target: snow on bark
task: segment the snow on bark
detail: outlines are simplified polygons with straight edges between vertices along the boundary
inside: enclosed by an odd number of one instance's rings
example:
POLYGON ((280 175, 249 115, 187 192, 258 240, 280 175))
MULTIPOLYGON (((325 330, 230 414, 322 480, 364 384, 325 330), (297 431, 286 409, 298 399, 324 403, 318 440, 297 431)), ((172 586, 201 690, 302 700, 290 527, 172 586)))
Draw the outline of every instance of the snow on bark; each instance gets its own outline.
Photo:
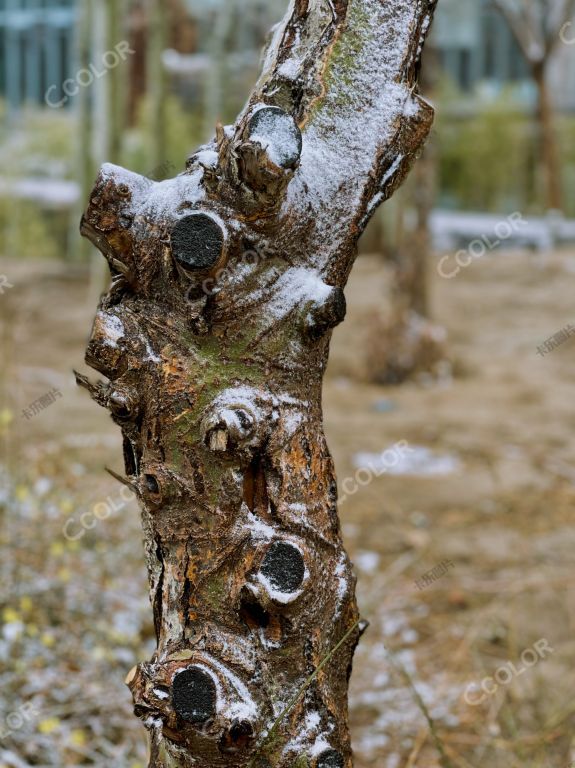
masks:
POLYGON ((347 688, 354 649, 362 629, 355 600, 355 575, 341 540, 334 469, 322 428, 321 389, 332 330, 345 316, 344 286, 355 256, 357 239, 374 209, 402 180, 430 128, 432 111, 415 92, 419 57, 434 5, 430 0, 294 0, 271 40, 261 78, 235 126, 217 127, 215 140, 190 157, 183 174, 158 184, 112 165, 102 167, 81 227, 108 260, 113 278, 111 291, 101 301, 87 352, 87 362, 110 380, 96 384, 77 377, 98 403, 107 405, 123 433, 127 480, 140 497, 157 641, 154 657, 133 670, 128 679, 136 711, 151 734, 151 767, 350 768, 352 761, 347 712, 347 688))

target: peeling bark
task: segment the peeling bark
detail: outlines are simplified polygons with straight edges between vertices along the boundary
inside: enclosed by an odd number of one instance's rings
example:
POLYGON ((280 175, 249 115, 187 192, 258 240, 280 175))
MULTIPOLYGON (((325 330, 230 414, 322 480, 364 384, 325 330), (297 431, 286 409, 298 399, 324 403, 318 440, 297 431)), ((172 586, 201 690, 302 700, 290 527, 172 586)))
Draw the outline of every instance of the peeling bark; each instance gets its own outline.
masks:
POLYGON ((414 93, 420 56, 433 11, 433 0, 295 0, 273 35, 260 80, 235 126, 217 128, 215 140, 188 159, 185 173, 159 184, 112 165, 102 167, 82 223, 82 231, 105 255, 114 278, 110 292, 101 300, 85 360, 110 381, 93 384, 79 377, 97 402, 107 406, 123 433, 127 480, 140 496, 157 643, 153 659, 136 667, 128 677, 136 712, 150 732, 152 768, 242 766, 257 768, 351 768, 352 762, 347 711, 347 691, 353 653, 361 631, 355 598, 355 576, 341 541, 333 463, 322 430, 321 388, 331 333, 346 313, 343 289, 356 255, 356 242, 374 210, 403 180, 430 128, 433 110, 414 93))

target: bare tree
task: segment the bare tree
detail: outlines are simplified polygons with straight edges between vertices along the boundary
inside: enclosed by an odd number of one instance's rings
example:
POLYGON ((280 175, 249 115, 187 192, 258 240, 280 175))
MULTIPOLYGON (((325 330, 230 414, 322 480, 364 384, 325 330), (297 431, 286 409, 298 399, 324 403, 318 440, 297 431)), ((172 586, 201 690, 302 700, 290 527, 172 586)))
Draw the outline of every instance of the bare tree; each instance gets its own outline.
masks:
POLYGON ((214 15, 213 30, 208 42, 208 49, 211 62, 205 84, 205 100, 204 119, 206 123, 206 137, 211 135, 215 122, 223 120, 223 112, 226 99, 226 83, 230 76, 227 53, 237 11, 235 0, 228 0, 214 15))
POLYGON ((545 181, 546 203, 549 209, 563 210, 562 174, 554 122, 554 111, 548 78, 549 66, 555 52, 562 39, 562 31, 575 14, 575 0, 493 0, 495 5, 505 17, 529 66, 538 94, 537 116, 539 128, 540 157, 545 181))
POLYGON ((272 36, 260 80, 234 126, 218 126, 214 141, 189 158, 184 174, 159 184, 110 164, 101 168, 81 229, 106 256, 114 281, 98 310, 85 359, 110 382, 77 378, 123 429, 126 482, 140 496, 158 649, 150 662, 140 664, 127 676, 137 713, 151 733, 150 767, 350 768, 352 764, 347 708, 347 690, 354 649, 362 629, 355 600, 355 577, 341 541, 334 470, 322 427, 321 390, 332 330, 345 315, 344 287, 356 254, 356 242, 373 212, 402 182, 431 126, 433 111, 415 92, 419 61, 436 0, 295 0, 272 36))

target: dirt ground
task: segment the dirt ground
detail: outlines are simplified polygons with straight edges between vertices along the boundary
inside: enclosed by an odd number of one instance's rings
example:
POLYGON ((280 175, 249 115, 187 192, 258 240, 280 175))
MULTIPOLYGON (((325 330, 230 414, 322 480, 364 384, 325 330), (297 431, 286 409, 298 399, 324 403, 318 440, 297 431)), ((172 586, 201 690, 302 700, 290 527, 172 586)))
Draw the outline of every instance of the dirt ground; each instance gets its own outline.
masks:
MULTIPOLYGON (((347 291, 349 311, 346 323, 336 331, 325 391, 326 430, 346 498, 340 508, 346 543, 358 570, 361 613, 371 624, 357 651, 351 690, 351 719, 357 768, 568 768, 574 760, 575 614, 574 590, 575 414, 571 401, 575 383, 574 337, 543 357, 536 347, 574 320, 575 254, 562 252, 544 258, 528 253, 486 255, 449 281, 432 271, 433 318, 446 327, 453 375, 385 389, 365 383, 365 353, 373 310, 385 311, 390 276, 378 257, 360 257, 347 291), (401 440, 414 452, 420 445, 445 458, 446 473, 358 476, 359 452, 377 454, 401 440), (447 561, 445 573, 423 582, 424 574, 447 561)), ((96 303, 86 271, 42 261, 1 264, 11 286, 0 295, 2 357, 0 423, 3 480, 0 492, 0 767, 85 765, 142 768, 146 763, 145 733, 131 714, 130 697, 122 679, 134 663, 151 655, 153 640, 137 505, 121 498, 119 485, 103 470, 106 465, 122 472, 120 436, 108 416, 74 386, 72 367, 86 372, 82 355, 96 303), (32 417, 29 404, 52 391, 55 398, 32 417)))

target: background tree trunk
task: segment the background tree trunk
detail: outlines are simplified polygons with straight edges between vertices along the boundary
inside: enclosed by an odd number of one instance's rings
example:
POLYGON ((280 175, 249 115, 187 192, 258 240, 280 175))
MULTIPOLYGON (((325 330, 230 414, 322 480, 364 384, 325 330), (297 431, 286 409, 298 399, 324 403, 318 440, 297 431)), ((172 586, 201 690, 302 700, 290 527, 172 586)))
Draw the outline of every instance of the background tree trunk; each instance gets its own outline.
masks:
POLYGON ((555 126, 554 112, 547 80, 547 67, 545 63, 541 62, 533 66, 533 76, 537 89, 538 98, 537 105, 537 114, 539 153, 541 159, 542 173, 544 182, 546 206, 550 210, 563 210, 564 205, 561 181, 562 177, 557 136, 555 126))
MULTIPOLYGON (((414 214, 414 222, 406 235, 404 226, 398 246, 397 265, 397 283, 396 287, 397 299, 402 311, 414 312, 424 318, 430 318, 430 311, 428 271, 432 247, 431 239, 430 218, 436 201, 438 165, 437 150, 432 139, 426 145, 414 169, 414 176, 409 195, 404 195, 405 202, 402 207, 404 218, 406 208, 411 208, 414 214)), ((427 48, 425 60, 425 68, 420 79, 420 85, 425 94, 432 94, 435 85, 437 74, 437 60, 434 50, 427 48)))
MULTIPOLYGON (((212 133, 215 124, 223 120, 223 111, 226 100, 226 87, 228 75, 228 59, 230 36, 235 15, 236 9, 234 0, 227 0, 224 6, 214 13, 214 19, 213 30, 210 36, 209 43, 210 68, 205 83, 205 103, 204 116, 206 137, 212 133)), ((249 9, 243 12, 248 13, 249 9)))
POLYGON ((167 160, 166 137, 166 78, 162 56, 166 45, 167 31, 166 13, 161 0, 148 0, 149 19, 147 45, 146 73, 147 87, 150 103, 151 126, 150 141, 150 168, 155 169, 163 166, 167 160))
MULTIPOLYGON (((107 96, 108 106, 107 111, 109 122, 108 127, 106 160, 115 164, 121 162, 122 144, 127 110, 125 96, 126 68, 122 66, 117 66, 109 69, 104 80, 104 84, 107 90, 107 96)), ((119 0, 107 0, 106 7, 107 37, 106 46, 106 51, 114 51, 117 45, 126 39, 122 36, 123 26, 123 19, 121 15, 121 9, 119 0)))
POLYGON ((429 143, 414 171, 416 184, 413 197, 416 220, 414 231, 407 246, 411 252, 413 263, 410 276, 410 309, 424 317, 430 317, 429 284, 428 275, 431 252, 431 241, 430 218, 435 200, 436 182, 436 154, 432 145, 429 143))
MULTIPOLYGON (((88 197, 99 162, 96 164, 94 158, 94 145, 92 113, 90 95, 90 90, 86 88, 81 88, 78 93, 76 105, 77 115, 77 129, 74 150, 80 184, 81 200, 75 204, 75 211, 80 215, 84 200, 88 197)), ((93 10, 93 0, 82 0, 79 8, 76 59, 79 69, 88 69, 91 62, 92 36, 94 15, 93 10)), ((90 243, 81 239, 77 225, 77 217, 70 221, 68 258, 85 263, 89 262, 94 250, 90 243)))
POLYGON ((87 352, 86 361, 110 380, 93 383, 77 376, 97 402, 108 408, 124 433, 125 481, 140 497, 157 641, 155 657, 133 669, 128 678, 136 713, 150 731, 152 768, 240 766, 255 768, 350 768, 352 762, 347 711, 347 691, 353 653, 361 631, 355 598, 355 577, 341 541, 333 463, 322 430, 321 389, 332 329, 345 317, 344 287, 355 257, 357 240, 374 210, 403 180, 430 128, 433 110, 414 93, 421 52, 435 4, 433 0, 295 0, 272 38, 260 80, 235 126, 217 129, 215 140, 189 159, 185 173, 161 185, 112 165, 102 167, 81 228, 106 256, 114 284, 99 306, 87 352))
MULTIPOLYGON (((438 163, 437 152, 433 141, 429 141, 415 167, 413 177, 398 197, 398 226, 394 239, 391 308, 385 308, 387 317, 374 312, 366 347, 366 366, 369 378, 378 384, 395 385, 416 377, 439 377, 451 370, 447 358, 445 329, 431 321, 428 271, 432 248, 430 218, 436 200, 438 163)), ((420 83, 426 93, 431 93, 435 83, 435 58, 429 48, 426 53, 425 66, 420 83)))

